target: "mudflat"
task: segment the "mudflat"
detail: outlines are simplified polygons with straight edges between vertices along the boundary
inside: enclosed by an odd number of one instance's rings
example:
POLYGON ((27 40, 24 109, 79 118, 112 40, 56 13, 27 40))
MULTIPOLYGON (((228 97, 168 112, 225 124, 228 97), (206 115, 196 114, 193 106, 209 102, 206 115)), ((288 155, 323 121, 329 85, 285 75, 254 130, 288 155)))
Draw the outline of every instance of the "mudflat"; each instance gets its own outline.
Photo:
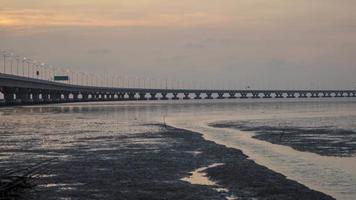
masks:
POLYGON ((241 199, 325 199, 333 199, 332 197, 317 191, 312 190, 282 175, 257 164, 251 160, 239 150, 219 145, 213 142, 204 140, 200 134, 159 124, 146 124, 142 125, 159 127, 158 131, 106 137, 102 136, 93 139, 112 141, 108 147, 104 149, 92 150, 85 146, 67 150, 66 154, 71 155, 72 159, 61 160, 51 165, 51 175, 38 177, 36 181, 39 185, 33 189, 25 190, 19 199, 117 199, 121 200, 130 199, 170 199, 174 200, 189 199, 195 200, 222 199, 229 197, 237 197, 241 199), (204 171, 210 179, 218 185, 206 185, 192 184, 181 179, 190 176, 191 172, 199 168, 208 166, 215 163, 222 163, 204 171), (111 148, 115 146, 120 148, 111 148))

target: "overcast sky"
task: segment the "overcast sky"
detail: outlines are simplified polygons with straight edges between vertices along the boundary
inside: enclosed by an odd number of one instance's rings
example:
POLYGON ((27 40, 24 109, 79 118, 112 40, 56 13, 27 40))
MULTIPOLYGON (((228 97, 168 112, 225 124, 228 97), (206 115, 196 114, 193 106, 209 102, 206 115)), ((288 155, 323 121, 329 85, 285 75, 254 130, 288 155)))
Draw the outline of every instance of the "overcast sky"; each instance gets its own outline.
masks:
POLYGON ((47 0, 0 0, 0 48, 4 49, 48 63, 55 66, 90 72, 106 73, 130 76, 182 80, 195 80, 202 84, 228 84, 243 88, 249 85, 253 88, 356 88, 356 0, 198 0, 47 0))

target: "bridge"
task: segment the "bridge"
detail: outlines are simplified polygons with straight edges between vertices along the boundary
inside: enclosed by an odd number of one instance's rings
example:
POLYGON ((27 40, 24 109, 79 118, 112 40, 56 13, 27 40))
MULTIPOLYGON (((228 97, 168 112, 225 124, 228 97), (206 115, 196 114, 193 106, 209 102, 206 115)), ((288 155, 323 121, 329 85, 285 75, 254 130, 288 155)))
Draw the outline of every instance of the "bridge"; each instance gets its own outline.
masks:
MULTIPOLYGON (((125 88, 125 79, 121 79, 121 84, 118 76, 111 76, 104 77, 94 74, 78 72, 74 72, 68 69, 58 68, 25 57, 21 57, 12 53, 2 50, 0 54, 3 59, 3 65, 0 72, 0 93, 2 93, 4 100, 0 101, 0 105, 18 105, 41 104, 57 103, 78 102, 103 101, 163 100, 214 99, 234 99, 238 98, 245 99, 251 98, 256 99, 262 98, 266 99, 271 98, 325 98, 356 97, 356 90, 255 90, 247 89, 243 90, 227 89, 189 89, 183 86, 169 87, 166 80, 165 86, 156 84, 147 86, 144 79, 142 85, 137 77, 138 84, 130 85, 130 79, 127 79, 127 83, 125 88)), ((136 80, 132 78, 131 83, 136 80)))
POLYGON ((225 90, 207 89, 171 89, 165 88, 161 89, 149 88, 133 88, 111 87, 90 86, 66 83, 21 76, 17 75, 0 73, 0 91, 4 96, 4 105, 18 105, 41 104, 57 103, 78 102, 103 101, 117 101, 160 100, 215 99, 234 99, 239 98, 244 99, 251 98, 255 99, 264 98, 325 98, 356 97, 356 90, 248 90, 233 90, 229 89, 225 90))

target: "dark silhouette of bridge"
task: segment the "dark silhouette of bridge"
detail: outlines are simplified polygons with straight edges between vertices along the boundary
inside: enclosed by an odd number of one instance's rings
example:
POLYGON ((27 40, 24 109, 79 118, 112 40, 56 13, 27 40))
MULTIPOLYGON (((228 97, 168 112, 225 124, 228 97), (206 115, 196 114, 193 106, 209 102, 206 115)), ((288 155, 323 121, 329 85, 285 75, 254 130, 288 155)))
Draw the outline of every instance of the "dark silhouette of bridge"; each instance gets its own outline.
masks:
POLYGON ((40 104, 78 102, 103 101, 159 100, 200 99, 232 99, 239 98, 243 99, 252 98, 254 99, 263 98, 323 98, 356 97, 356 90, 252 90, 248 89, 244 90, 233 90, 229 89, 225 90, 207 89, 169 89, 141 88, 102 87, 98 86, 89 86, 65 83, 39 79, 9 74, 0 73, 0 90, 4 96, 4 105, 17 105, 40 104))

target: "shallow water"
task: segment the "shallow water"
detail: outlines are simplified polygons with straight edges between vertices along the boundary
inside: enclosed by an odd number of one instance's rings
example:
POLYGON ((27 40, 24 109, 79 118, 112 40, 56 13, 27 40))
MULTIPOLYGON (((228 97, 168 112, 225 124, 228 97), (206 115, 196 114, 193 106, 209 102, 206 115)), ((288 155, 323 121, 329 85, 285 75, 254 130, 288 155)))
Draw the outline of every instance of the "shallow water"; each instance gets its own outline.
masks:
MULTIPOLYGON (((314 100, 242 100, 236 100, 168 101, 146 102, 113 102, 70 104, 4 108, 0 108, 0 169, 45 157, 59 157, 60 161, 73 160, 89 156, 95 156, 95 152, 101 152, 109 149, 130 148, 129 143, 156 143, 161 144, 165 142, 154 138, 147 138, 143 140, 135 140, 125 139, 126 143, 114 143, 113 138, 124 137, 128 135, 143 132, 157 131, 156 127, 143 125, 149 123, 164 122, 181 127, 202 132, 206 138, 230 146, 240 149, 257 162, 300 182, 310 187, 334 196, 340 199, 353 199, 356 195, 356 161, 354 156, 341 158, 326 156, 320 156, 314 153, 300 152, 285 146, 277 145, 250 138, 254 133, 241 131, 234 129, 211 128, 208 123, 224 120, 241 121, 251 121, 256 120, 274 125, 316 128, 320 127, 337 128, 356 131, 356 101, 349 101, 352 99, 314 100), (81 149, 80 154, 72 154, 75 149, 81 149)), ((69 190, 75 190, 81 183, 49 183, 48 187, 55 187, 57 193, 69 190)), ((113 155, 107 155, 107 159, 112 159, 113 155)))
MULTIPOLYGON (((251 112, 246 112, 236 113, 236 111, 230 111, 207 113, 198 117, 199 113, 170 117, 168 122, 173 125, 182 128, 202 133, 206 139, 231 147, 240 149, 252 159, 258 163, 283 174, 311 188, 333 196, 339 199, 354 199, 356 196, 356 158, 354 154, 347 157, 323 156, 314 153, 306 152, 301 152, 286 146, 274 144, 252 138, 256 133, 245 131, 241 131, 234 128, 216 128, 209 126, 209 124, 224 121, 234 122, 245 121, 256 121, 263 122, 270 125, 306 127, 310 129, 323 127, 327 127, 333 129, 341 127, 346 130, 355 130, 355 126, 354 122, 356 111, 354 104, 349 102, 330 104, 330 102, 321 102, 316 106, 311 106, 316 102, 304 102, 289 106, 287 102, 277 106, 273 109, 273 105, 266 106, 266 109, 258 110, 251 109, 251 112)), ((315 141, 318 141, 322 135, 315 135, 315 141)))

